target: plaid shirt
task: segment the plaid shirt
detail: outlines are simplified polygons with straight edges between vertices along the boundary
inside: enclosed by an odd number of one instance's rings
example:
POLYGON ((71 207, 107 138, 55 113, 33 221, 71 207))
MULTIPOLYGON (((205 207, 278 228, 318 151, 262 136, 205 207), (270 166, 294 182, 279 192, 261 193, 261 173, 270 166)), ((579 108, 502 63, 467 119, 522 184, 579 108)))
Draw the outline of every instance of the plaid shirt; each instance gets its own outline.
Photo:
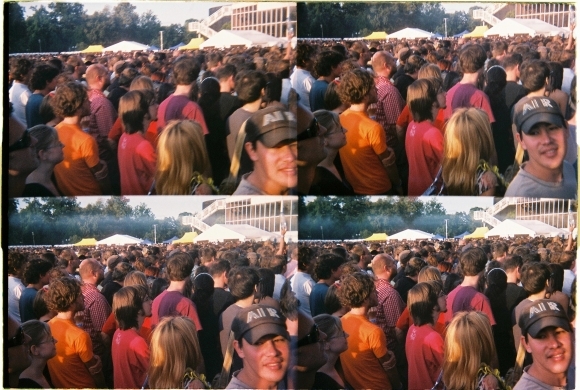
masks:
POLYGON ((378 96, 378 101, 376 104, 376 121, 380 123, 383 127, 386 133, 386 141, 388 146, 394 148, 397 140, 396 130, 395 126, 398 118, 402 111, 405 103, 398 90, 386 76, 377 76, 375 79, 378 96))
POLYGON ((85 307, 83 321, 83 329, 90 335, 93 346, 93 352, 98 355, 104 354, 105 348, 100 334, 104 324, 111 313, 111 308, 106 299, 94 285, 87 283, 83 283, 81 287, 85 307))
POLYGON ((109 132, 113 126, 117 118, 117 113, 113 105, 100 90, 92 89, 88 91, 88 95, 90 103, 90 108, 91 112, 90 117, 89 132, 98 142, 103 139, 107 139, 109 132))
POLYGON ((376 325, 382 328, 387 338, 387 346, 388 350, 394 350, 396 345, 396 340, 395 329, 397 321, 405 308, 405 304, 396 290, 391 286, 390 282, 384 279, 378 279, 375 284, 378 297, 378 304, 376 312, 376 325))

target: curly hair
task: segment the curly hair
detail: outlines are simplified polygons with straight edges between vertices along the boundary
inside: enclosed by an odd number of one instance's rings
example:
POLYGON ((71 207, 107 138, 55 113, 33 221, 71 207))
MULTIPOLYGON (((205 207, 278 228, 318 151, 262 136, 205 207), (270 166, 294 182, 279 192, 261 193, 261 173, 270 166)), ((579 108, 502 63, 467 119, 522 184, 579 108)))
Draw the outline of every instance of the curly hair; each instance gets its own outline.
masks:
POLYGON ((53 310, 59 312, 66 312, 82 293, 80 283, 79 281, 72 277, 64 277, 60 278, 54 279, 50 282, 48 292, 46 296, 47 306, 49 310, 53 310))
POLYGON ((25 58, 20 58, 14 57, 10 59, 9 67, 10 65, 10 75, 14 80, 19 81, 24 81, 29 72, 32 67, 32 62, 25 58))
POLYGON ((341 286, 338 292, 338 297, 341 304, 352 308, 357 308, 362 307, 365 301, 375 289, 374 281, 371 276, 365 273, 359 272, 344 276, 341 280, 341 286))
POLYGON ((352 104, 357 104, 362 103, 364 99, 370 92, 372 88, 375 88, 375 83, 373 77, 367 72, 361 69, 354 69, 354 70, 347 72, 342 76, 340 84, 338 87, 337 91, 340 98, 343 103, 352 104))
POLYGON ((318 279, 327 279, 331 277, 332 271, 337 269, 344 263, 344 259, 334 254, 329 253, 321 255, 316 263, 314 268, 314 272, 318 279))
POLYGON ((17 275, 21 271, 27 260, 27 256, 19 252, 10 251, 8 255, 8 274, 13 275, 17 275))
POLYGON ((88 99, 88 95, 85 87, 79 83, 73 82, 67 82, 59 87, 56 91, 51 103, 54 112, 57 116, 64 117, 72 117, 79 108, 81 108, 84 103, 88 99))
POLYGON ((46 64, 39 64, 33 68, 30 80, 30 86, 32 90, 41 90, 45 88, 49 82, 59 75, 60 71, 53 66, 46 64))

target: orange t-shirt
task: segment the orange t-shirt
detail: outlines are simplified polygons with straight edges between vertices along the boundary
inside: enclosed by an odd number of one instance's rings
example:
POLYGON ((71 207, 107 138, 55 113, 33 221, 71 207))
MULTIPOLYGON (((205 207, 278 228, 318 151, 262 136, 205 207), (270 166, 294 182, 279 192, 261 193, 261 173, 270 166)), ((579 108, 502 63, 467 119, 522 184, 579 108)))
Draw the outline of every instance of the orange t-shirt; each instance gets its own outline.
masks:
MULTIPOLYGON (((150 142, 156 151, 157 146, 158 136, 157 124, 157 120, 151 121, 146 133, 144 135, 145 139, 150 142)), ((109 139, 113 140, 118 143, 123 133, 123 129, 120 118, 117 118, 113 126, 109 132, 108 137, 109 139)))
MULTIPOLYGON (((406 307, 403 311, 397 322, 396 327, 406 332, 407 332, 410 326, 414 324, 413 318, 410 315, 409 309, 406 307)), ((446 333, 446 327, 445 314, 441 312, 437 321, 434 325, 435 331, 441 335, 443 339, 445 339, 446 333)))
POLYGON ((53 337, 58 341, 56 344, 56 356, 47 361, 48 368, 53 385, 57 388, 95 388, 96 384, 94 381, 85 364, 93 358, 93 352, 92 343, 89 334, 82 329, 77 327, 73 321, 61 319, 55 317, 48 322, 53 337))
POLYGON ((352 185, 355 193, 365 195, 374 195, 385 194, 392 186, 387 173, 378 156, 387 150, 386 135, 381 125, 369 118, 368 114, 351 110, 347 110, 340 115, 341 125, 347 130, 346 135, 347 144, 339 150, 341 160, 347 181, 352 185))
POLYGON ((388 354, 386 337, 381 328, 370 322, 366 316, 347 313, 341 319, 343 330, 349 335, 347 339, 348 349, 340 355, 341 364, 347 381, 353 388, 358 389, 362 388, 367 389, 378 389, 391 390, 392 388, 387 374, 382 367, 378 359, 388 354))
POLYGON ((66 124, 62 122, 55 127, 57 131, 60 142, 64 144, 63 152, 64 156, 64 160, 55 166, 54 171, 58 187, 64 196, 101 195, 102 192, 98 182, 90 170, 99 164, 99 152, 97 143, 93 137, 85 132, 77 125, 66 124))

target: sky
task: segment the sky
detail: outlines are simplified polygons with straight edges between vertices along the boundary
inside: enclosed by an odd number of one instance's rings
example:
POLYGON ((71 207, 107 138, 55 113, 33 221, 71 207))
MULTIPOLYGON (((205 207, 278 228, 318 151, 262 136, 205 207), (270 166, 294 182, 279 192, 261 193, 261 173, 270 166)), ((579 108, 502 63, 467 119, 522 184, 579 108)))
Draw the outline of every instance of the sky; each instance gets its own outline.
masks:
MULTIPOLYGON (((215 2, 197 1, 180 2, 174 1, 134 1, 130 3, 136 6, 136 13, 140 15, 150 10, 157 16, 163 26, 174 24, 183 24, 186 19, 193 18, 201 20, 209 15, 209 9, 215 6, 220 5, 231 4, 226 2, 220 3, 215 2)), ((443 6, 446 11, 450 13, 460 11, 467 11, 472 6, 484 4, 482 3, 468 3, 442 2, 443 6)), ((100 11, 108 4, 112 10, 116 3, 112 2, 105 2, 83 1, 82 2, 88 15, 92 15, 96 11, 100 11)), ((21 2, 20 4, 25 7, 25 18, 33 14, 32 7, 43 5, 47 6, 51 1, 43 2, 21 2)))

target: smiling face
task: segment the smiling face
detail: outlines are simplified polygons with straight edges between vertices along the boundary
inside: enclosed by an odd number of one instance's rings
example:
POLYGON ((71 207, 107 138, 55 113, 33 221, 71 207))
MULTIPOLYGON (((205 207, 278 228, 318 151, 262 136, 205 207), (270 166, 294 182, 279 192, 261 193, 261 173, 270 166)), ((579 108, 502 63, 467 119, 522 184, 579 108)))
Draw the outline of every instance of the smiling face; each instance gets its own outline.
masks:
POLYGON ((541 179, 545 180, 549 178, 550 174, 561 172, 564 158, 566 152, 567 134, 567 130, 554 124, 538 123, 529 130, 528 134, 523 133, 517 134, 517 138, 523 149, 527 151, 529 156, 529 161, 525 169, 531 174, 541 179))
POLYGON ((282 195, 287 193, 289 189, 295 187, 298 179, 297 172, 297 143, 283 144, 277 147, 268 148, 260 141, 257 140, 255 150, 250 142, 246 143, 246 150, 254 163, 254 172, 249 176, 254 176, 257 186, 269 195, 282 195))
POLYGON ((290 349, 289 342, 285 337, 276 335, 267 335, 258 340, 255 344, 251 344, 244 339, 240 341, 234 340, 234 347, 239 356, 243 359, 243 369, 237 377, 248 385, 255 388, 264 388, 274 386, 284 378, 288 365, 290 349))
POLYGON ((533 359, 533 363, 528 372, 531 375, 543 382, 555 386, 561 386, 562 384, 556 381, 566 378, 566 374, 572 358, 572 337, 571 333, 562 328, 550 326, 545 328, 534 338, 529 335, 526 337, 522 336, 521 340, 527 352, 532 354, 533 359))

